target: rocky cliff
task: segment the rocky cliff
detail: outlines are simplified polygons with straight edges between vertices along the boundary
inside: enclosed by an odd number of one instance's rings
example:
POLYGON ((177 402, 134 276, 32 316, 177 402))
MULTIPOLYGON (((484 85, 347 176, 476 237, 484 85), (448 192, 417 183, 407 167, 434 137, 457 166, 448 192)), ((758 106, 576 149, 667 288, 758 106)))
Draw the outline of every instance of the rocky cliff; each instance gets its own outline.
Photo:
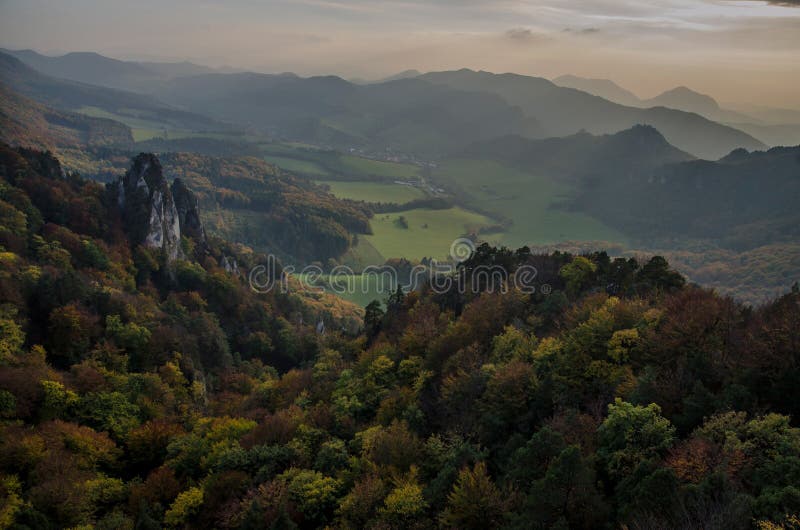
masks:
POLYGON ((195 239, 200 244, 206 246, 206 234, 199 213, 198 200, 194 194, 185 184, 180 178, 176 178, 171 187, 172 197, 178 213, 179 223, 181 234, 195 239))
POLYGON ((163 175, 161 165, 156 155, 143 153, 134 158, 133 165, 117 183, 118 202, 122 212, 127 231, 133 243, 163 250, 168 262, 176 260, 182 253, 180 247, 181 230, 179 213, 171 191, 163 175))

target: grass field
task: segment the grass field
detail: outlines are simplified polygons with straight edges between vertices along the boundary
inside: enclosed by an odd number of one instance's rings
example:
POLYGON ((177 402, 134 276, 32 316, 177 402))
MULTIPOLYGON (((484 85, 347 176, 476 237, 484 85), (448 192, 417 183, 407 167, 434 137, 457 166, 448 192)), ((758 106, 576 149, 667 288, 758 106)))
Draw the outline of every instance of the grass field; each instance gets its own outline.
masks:
POLYGON ((425 196, 424 192, 417 188, 400 184, 377 182, 351 181, 317 181, 318 183, 328 185, 335 196, 350 199, 369 202, 391 202, 401 204, 417 199, 424 198, 425 196))
POLYGON ((420 168, 413 164, 389 162, 360 157, 333 151, 313 149, 303 144, 291 143, 271 143, 260 145, 265 159, 287 170, 311 176, 325 175, 344 180, 397 179, 412 179, 418 177, 420 168))
POLYGON ((305 289, 323 289, 328 292, 363 307, 374 300, 385 301, 397 286, 390 286, 388 281, 382 281, 377 275, 371 274, 364 275, 360 274, 345 276, 340 275, 333 278, 326 274, 316 278, 312 285, 311 278, 307 275, 298 274, 297 276, 305 289))
POLYGON ((626 244, 627 240, 621 233, 585 214, 552 208, 570 192, 570 188, 543 176, 531 175, 487 160, 453 160, 443 163, 433 175, 444 182, 450 182, 464 190, 471 197, 471 203, 486 211, 495 212, 513 221, 508 231, 489 238, 511 247, 519 247, 527 244, 546 245, 564 241, 611 241, 626 244))
POLYGON ((379 176, 399 179, 412 178, 418 177, 420 168, 417 165, 375 160, 349 155, 340 155, 339 159, 345 171, 348 171, 358 175, 366 177, 371 176, 379 176))
POLYGON ((223 132, 201 132, 183 129, 175 129, 171 125, 154 120, 110 112, 96 107, 84 106, 77 110, 77 112, 92 117, 112 119, 130 127, 134 141, 138 142, 158 138, 165 138, 171 140, 202 137, 222 140, 247 141, 257 141, 258 137, 249 136, 238 134, 227 134, 223 132))
POLYGON ((378 214, 370 221, 374 234, 366 237, 370 244, 384 257, 399 257, 415 260, 425 257, 446 258, 453 240, 474 229, 492 224, 491 220, 484 216, 456 207, 443 210, 417 209, 389 214, 378 214), (409 228, 403 228, 396 222, 400 216, 405 218, 409 228))

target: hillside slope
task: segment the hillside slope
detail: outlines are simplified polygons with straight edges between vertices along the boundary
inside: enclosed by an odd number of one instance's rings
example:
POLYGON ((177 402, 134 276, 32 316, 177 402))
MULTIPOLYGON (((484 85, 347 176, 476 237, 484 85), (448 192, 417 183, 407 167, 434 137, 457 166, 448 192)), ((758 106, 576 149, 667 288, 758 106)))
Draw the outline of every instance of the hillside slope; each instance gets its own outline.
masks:
POLYGON ((713 122, 696 114, 660 107, 644 109, 623 106, 578 90, 560 87, 545 79, 512 74, 498 74, 466 70, 430 73, 419 78, 430 82, 468 90, 487 92, 499 95, 511 104, 520 107, 526 115, 536 118, 545 136, 564 136, 584 130, 594 134, 614 133, 639 124, 651 125, 660 131, 672 145, 701 158, 716 159, 737 148, 757 149, 765 147, 760 141, 736 129, 713 122))
POLYGON ((139 119, 150 119, 179 128, 198 130, 217 130, 225 127, 221 123, 201 115, 183 111, 160 102, 151 97, 131 92, 98 86, 49 76, 32 69, 16 58, 4 53, 0 53, 0 80, 15 91, 25 96, 60 110, 75 111, 90 107, 122 115, 126 115, 139 119))
POLYGON ((604 181, 586 190, 576 204, 610 223, 645 240, 656 237, 668 240, 684 238, 712 238, 722 247, 744 250, 774 242, 794 242, 800 235, 800 215, 796 206, 800 200, 800 147, 751 152, 739 150, 715 162, 697 160, 664 165, 650 174, 637 179, 604 181), (619 208, 619 202, 623 200, 627 207, 619 208))
POLYGON ((115 145, 121 147, 132 145, 133 141, 130 128, 118 122, 108 119, 90 117, 70 112, 55 110, 16 93, 0 81, 0 141, 10 144, 54 150, 58 148, 74 148, 82 146, 100 146, 115 145))
POLYGON ((583 182, 596 176, 628 177, 648 172, 666 163, 693 160, 692 156, 671 145, 654 127, 638 125, 629 129, 613 134, 595 136, 584 131, 570 136, 537 140, 514 136, 502 137, 468 147, 462 155, 469 157, 494 160, 528 171, 583 182))
POLYGON ((216 72, 211 68, 189 62, 142 62, 117 60, 92 52, 73 52, 58 56, 47 56, 31 50, 8 50, 0 49, 0 51, 17 58, 33 69, 48 76, 106 87, 138 92, 151 90, 155 84, 176 77, 190 75, 197 75, 216 72))
POLYGON ((176 79, 157 94, 162 100, 200 112, 206 112, 219 119, 228 119, 243 126, 256 128, 288 137, 341 148, 358 147, 377 152, 397 151, 431 157, 440 156, 459 149, 472 142, 507 133, 534 134, 538 129, 535 119, 528 118, 496 95, 470 92, 430 84, 416 79, 406 79, 371 85, 356 85, 334 76, 305 78, 289 75, 246 74, 194 76, 176 79))

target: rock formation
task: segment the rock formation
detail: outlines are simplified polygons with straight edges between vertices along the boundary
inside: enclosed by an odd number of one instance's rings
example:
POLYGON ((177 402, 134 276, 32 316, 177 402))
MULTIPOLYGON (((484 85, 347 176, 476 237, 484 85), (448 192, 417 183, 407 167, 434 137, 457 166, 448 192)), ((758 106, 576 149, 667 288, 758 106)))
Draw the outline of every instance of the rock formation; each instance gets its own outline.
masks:
POLYGON ((195 195, 185 184, 180 178, 176 178, 171 187, 172 196, 178 213, 180 230, 182 235, 193 238, 201 245, 205 246, 206 242, 206 234, 199 214, 198 201, 195 195))
POLYGON ((141 244, 147 247, 161 249, 164 253, 168 262, 172 262, 182 255, 180 247, 181 229, 179 215, 170 189, 163 175, 160 162, 155 155, 143 153, 135 157, 132 168, 117 182, 118 203, 121 209, 126 228, 134 244, 141 244))

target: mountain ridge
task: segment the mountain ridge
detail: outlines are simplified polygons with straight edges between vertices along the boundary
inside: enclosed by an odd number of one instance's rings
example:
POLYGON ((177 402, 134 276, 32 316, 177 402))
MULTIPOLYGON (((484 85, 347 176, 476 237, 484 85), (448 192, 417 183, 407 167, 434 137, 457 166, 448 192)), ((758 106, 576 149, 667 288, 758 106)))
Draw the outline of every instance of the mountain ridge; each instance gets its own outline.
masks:
POLYGON ((576 89, 560 87, 546 79, 509 73, 501 74, 463 69, 457 71, 428 73, 418 78, 435 83, 498 94, 511 104, 520 107, 527 116, 535 116, 548 136, 564 136, 584 129, 593 134, 616 132, 640 124, 652 125, 664 135, 668 141, 680 149, 702 158, 716 159, 739 147, 757 149, 765 147, 763 143, 741 131, 712 121, 698 115, 664 107, 642 109, 620 105, 576 89))

